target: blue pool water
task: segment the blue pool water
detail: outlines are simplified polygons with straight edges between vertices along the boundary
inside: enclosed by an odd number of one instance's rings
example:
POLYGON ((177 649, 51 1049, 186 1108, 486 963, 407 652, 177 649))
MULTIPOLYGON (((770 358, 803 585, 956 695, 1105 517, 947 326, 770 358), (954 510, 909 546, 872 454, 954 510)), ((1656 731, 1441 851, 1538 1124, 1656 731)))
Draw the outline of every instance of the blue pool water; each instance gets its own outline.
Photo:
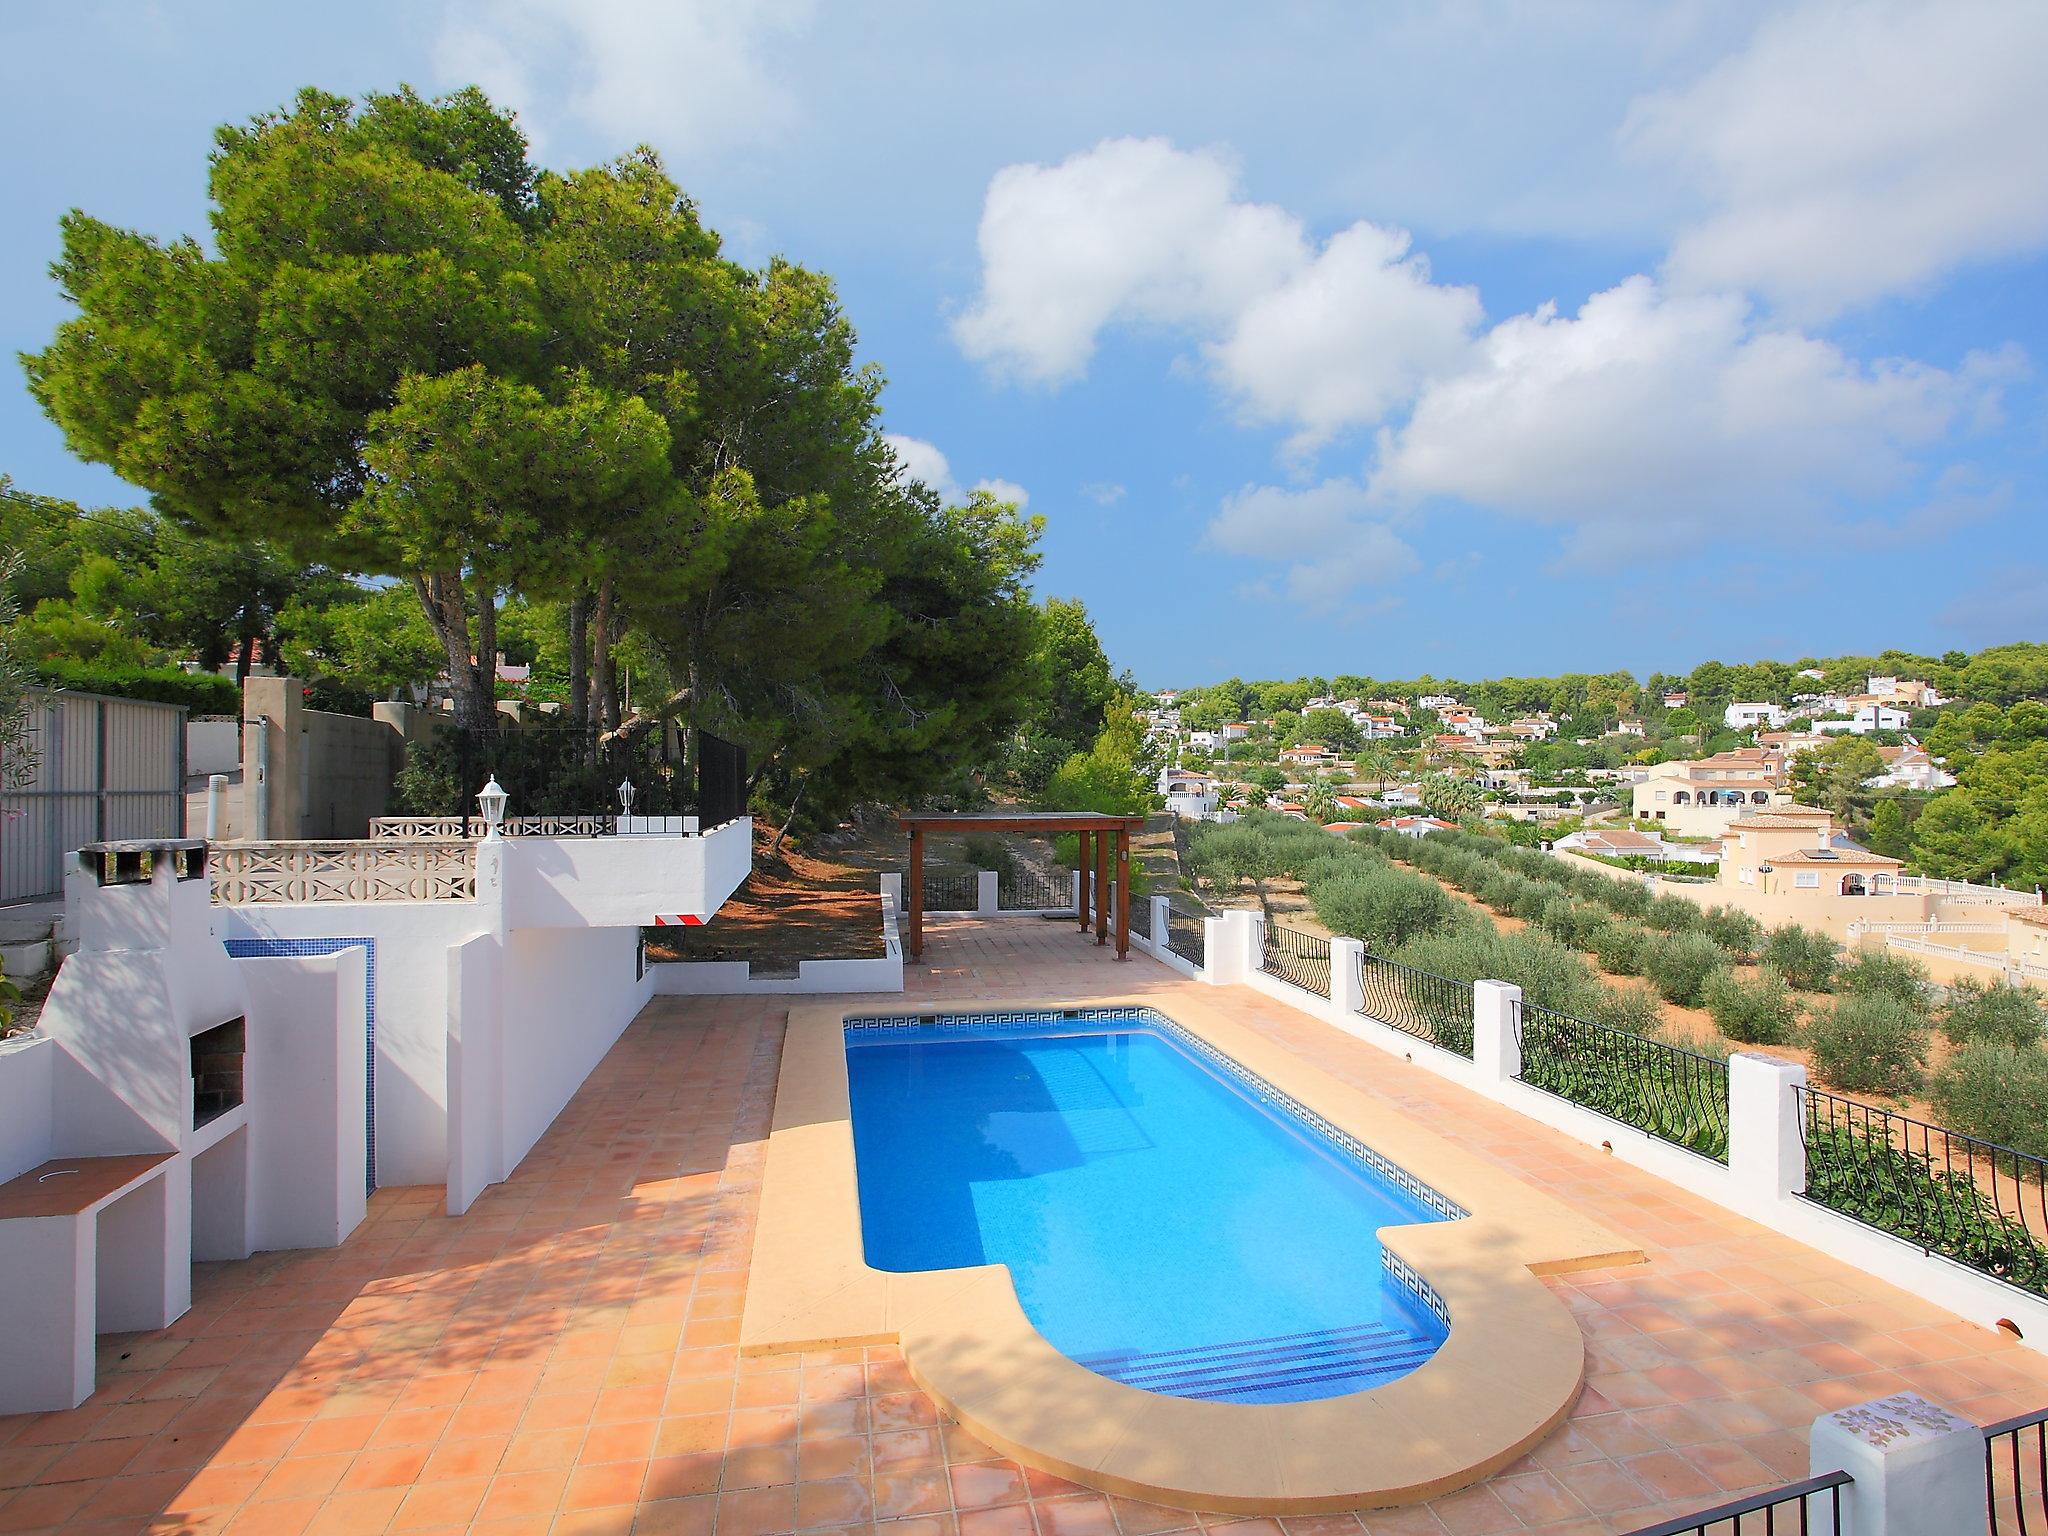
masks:
POLYGON ((1290 1102, 1149 1010, 848 1022, 847 1057, 866 1261, 898 1273, 990 1263, 1007 1265, 1026 1314, 1054 1347, 1102 1374, 1167 1395, 1269 1403, 1335 1396, 1380 1384, 1413 1370, 1437 1350, 1448 1330, 1426 1299, 1384 1264, 1378 1229, 1462 1214, 1438 1195, 1380 1168, 1301 1116, 1290 1102))

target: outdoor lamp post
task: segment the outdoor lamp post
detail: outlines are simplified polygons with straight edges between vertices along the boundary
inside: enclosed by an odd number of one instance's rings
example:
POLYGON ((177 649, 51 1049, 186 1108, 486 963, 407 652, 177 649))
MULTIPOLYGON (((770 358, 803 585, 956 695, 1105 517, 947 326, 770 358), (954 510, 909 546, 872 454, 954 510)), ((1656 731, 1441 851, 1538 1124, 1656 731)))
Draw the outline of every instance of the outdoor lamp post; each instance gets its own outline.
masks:
POLYGON ((476 798, 487 827, 486 841, 500 840, 501 826, 509 796, 492 775, 488 783, 476 798))
POLYGON ((619 783, 617 791, 622 817, 630 817, 637 792, 636 787, 629 777, 619 783))

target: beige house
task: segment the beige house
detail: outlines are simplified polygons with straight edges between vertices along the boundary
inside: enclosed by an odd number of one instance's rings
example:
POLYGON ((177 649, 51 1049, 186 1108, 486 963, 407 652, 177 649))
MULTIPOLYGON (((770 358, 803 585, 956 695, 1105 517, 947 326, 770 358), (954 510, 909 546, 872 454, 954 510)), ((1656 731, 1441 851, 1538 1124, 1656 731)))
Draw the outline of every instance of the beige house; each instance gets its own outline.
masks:
POLYGON ((1828 898, 1867 897, 1894 892, 1902 861, 1863 850, 1835 831, 1832 814, 1824 810, 1787 807, 1746 815, 1731 823, 1722 836, 1721 884, 1748 887, 1763 895, 1811 892, 1828 898))
POLYGON ((1790 796, 1781 788, 1779 756, 1761 749, 1744 748, 1697 760, 1671 762, 1655 766, 1632 790, 1632 812, 1636 819, 1662 823, 1670 836, 1699 838, 1718 838, 1737 818, 1762 808, 1790 804, 1790 796))

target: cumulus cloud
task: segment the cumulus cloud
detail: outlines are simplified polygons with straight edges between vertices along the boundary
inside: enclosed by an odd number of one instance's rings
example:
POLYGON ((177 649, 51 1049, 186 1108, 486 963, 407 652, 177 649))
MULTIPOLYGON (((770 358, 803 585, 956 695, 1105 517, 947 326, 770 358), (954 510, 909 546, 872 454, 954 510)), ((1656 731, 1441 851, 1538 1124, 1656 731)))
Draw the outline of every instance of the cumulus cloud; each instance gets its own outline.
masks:
MULTIPOLYGON (((935 445, 925 440, 902 434, 885 434, 884 440, 896 456, 898 479, 905 483, 919 481, 932 490, 944 504, 955 505, 965 501, 967 493, 955 478, 948 457, 935 445)), ((1028 505, 1031 495, 1025 487, 1008 479, 991 477, 977 480, 968 490, 986 492, 1021 509, 1028 505)))
POLYGON ((450 0, 434 43, 435 66, 445 80, 480 83, 496 99, 518 108, 529 131, 543 138, 559 113, 621 145, 650 140, 678 158, 760 142, 788 129, 800 117, 796 96, 774 67, 777 45, 810 23, 815 0, 450 0))
POLYGON ((1182 151, 1163 139, 1111 139, 1055 165, 1013 165, 998 172, 988 188, 979 233, 983 283, 976 301, 952 323, 962 350, 999 376, 1046 386, 1068 382, 1084 374, 1103 332, 1116 325, 1161 329, 1199 341, 1207 368, 1252 421, 1293 425, 1302 446, 1312 446, 1347 426, 1377 422, 1428 377, 1458 360, 1482 314, 1473 289, 1437 286, 1406 232, 1360 221, 1319 247, 1294 214, 1243 198, 1235 165, 1214 150, 1182 151))
POLYGON ((1639 275, 1588 300, 1574 317, 1546 307, 1497 324, 1477 345, 1473 367, 1425 386, 1405 424, 1382 431, 1370 491, 1389 505, 1449 497, 1514 515, 1571 526, 1570 553, 1601 562, 1673 550, 1705 551, 1738 534, 1826 521, 1855 499, 1895 493, 1915 472, 1914 452, 1944 437, 1958 420, 1983 411, 2012 362, 1978 358, 1954 372, 1903 359, 1860 364, 1831 343, 1797 330, 1757 322, 1744 299, 1729 295, 1672 295, 1639 275))
POLYGON ((1367 488, 1354 480, 1335 477, 1310 486, 1296 488, 1249 484, 1225 499, 1204 535, 1209 546, 1249 559, 1283 564, 1283 582, 1271 592, 1323 612, 1341 606, 1361 587, 1390 584, 1414 572, 1420 564, 1415 552, 1385 520, 1385 510, 1367 488))
POLYGON ((1936 0, 1932 3, 1813 1, 1761 25, 1752 40, 1685 89, 1640 98, 1627 116, 1623 141, 1654 164, 1679 169, 1706 195, 1712 211, 1678 235, 1666 264, 1669 280, 1687 289, 1739 288, 1762 293, 1791 312, 1813 317, 1922 284, 1966 262, 2032 251, 2048 244, 2048 90, 2043 87, 2043 60, 2048 58, 2048 7, 2025 0, 1936 0))

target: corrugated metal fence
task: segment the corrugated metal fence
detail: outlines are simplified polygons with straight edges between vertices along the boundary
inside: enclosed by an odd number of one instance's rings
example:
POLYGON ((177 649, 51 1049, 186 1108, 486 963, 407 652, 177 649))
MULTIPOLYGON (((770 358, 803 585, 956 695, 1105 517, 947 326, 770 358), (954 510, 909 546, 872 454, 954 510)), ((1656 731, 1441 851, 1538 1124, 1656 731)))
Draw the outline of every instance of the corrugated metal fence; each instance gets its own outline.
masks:
POLYGON ((89 842, 184 835, 184 706, 67 692, 40 695, 31 705, 28 737, 38 762, 35 775, 24 788, 0 791, 0 903, 50 896, 62 890, 65 855, 89 842))

